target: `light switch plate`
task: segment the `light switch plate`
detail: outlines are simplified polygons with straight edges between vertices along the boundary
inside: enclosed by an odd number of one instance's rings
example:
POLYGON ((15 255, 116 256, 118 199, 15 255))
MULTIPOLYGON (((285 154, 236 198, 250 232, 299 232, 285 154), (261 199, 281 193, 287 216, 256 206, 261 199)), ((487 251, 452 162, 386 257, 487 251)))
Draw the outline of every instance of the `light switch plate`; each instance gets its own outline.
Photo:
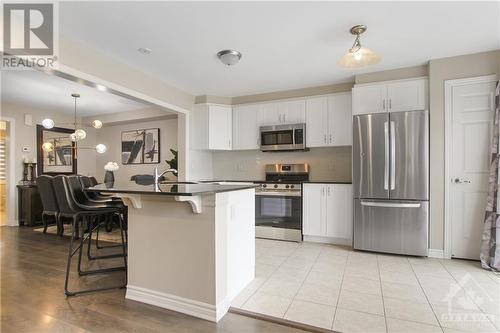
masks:
POLYGON ((25 114, 24 117, 24 121, 25 125, 30 126, 32 126, 32 115, 30 114, 25 114))

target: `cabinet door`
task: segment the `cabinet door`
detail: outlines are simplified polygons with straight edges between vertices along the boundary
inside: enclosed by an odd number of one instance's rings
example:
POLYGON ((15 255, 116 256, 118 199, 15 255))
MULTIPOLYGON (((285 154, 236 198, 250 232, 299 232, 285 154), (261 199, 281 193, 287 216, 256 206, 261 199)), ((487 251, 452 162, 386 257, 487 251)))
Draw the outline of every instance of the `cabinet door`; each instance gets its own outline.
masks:
MULTIPOLYGON (((319 97, 306 100, 306 147, 322 147, 328 145, 328 129, 327 131, 328 123, 328 97, 319 97)), ((350 116, 350 109, 349 114, 350 116)))
POLYGON ((354 115, 359 114, 366 114, 375 113, 386 112, 385 101, 387 94, 386 84, 382 84, 380 85, 372 85, 356 87, 357 86, 353 87, 352 92, 352 111, 354 115))
POLYGON ((326 231, 324 223, 325 217, 324 200, 325 202, 325 188, 323 184, 303 184, 303 234, 311 236, 324 236, 326 231))
POLYGON ((387 84, 388 105, 387 107, 389 111, 403 111, 422 110, 426 109, 426 85, 427 80, 422 79, 420 80, 401 81, 387 84))
POLYGON ((209 136, 209 149, 214 150, 231 150, 232 132, 232 108, 228 106, 209 105, 209 124, 208 128, 209 136))
POLYGON ((328 104, 328 146, 348 146, 352 145, 352 119, 351 94, 340 94, 329 97, 328 104))
POLYGON ((233 107, 233 150, 250 150, 259 148, 259 123, 258 119, 259 115, 259 105, 244 105, 233 107))
POLYGON ((259 118, 261 122, 261 125, 273 125, 280 124, 282 116, 279 112, 278 107, 278 103, 265 103, 260 105, 260 114, 259 118))
POLYGON ((294 101, 287 101, 278 103, 278 111, 281 115, 281 122, 285 124, 289 124, 304 123, 306 118, 305 114, 306 104, 305 100, 296 100, 294 101))
POLYGON ((352 185, 348 184, 325 184, 326 192, 326 231, 326 236, 334 238, 351 239, 352 237, 352 204, 353 200, 352 193, 352 185))

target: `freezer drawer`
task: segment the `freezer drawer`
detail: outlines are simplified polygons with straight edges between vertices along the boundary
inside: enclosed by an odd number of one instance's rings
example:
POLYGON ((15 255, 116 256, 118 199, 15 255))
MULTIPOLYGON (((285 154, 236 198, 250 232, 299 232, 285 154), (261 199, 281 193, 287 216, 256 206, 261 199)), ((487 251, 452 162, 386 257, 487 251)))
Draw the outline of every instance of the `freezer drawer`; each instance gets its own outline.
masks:
POLYGON ((429 207, 427 201, 374 200, 355 199, 354 206, 354 249, 420 256, 427 256, 428 252, 428 235, 429 207))

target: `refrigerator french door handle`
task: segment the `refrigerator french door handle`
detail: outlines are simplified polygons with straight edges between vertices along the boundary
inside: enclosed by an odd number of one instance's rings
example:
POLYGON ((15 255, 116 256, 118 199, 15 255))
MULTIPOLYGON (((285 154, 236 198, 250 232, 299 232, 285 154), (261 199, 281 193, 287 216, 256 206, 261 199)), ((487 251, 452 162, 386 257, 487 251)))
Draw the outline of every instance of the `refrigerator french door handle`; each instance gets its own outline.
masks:
POLYGON ((390 130, 391 136, 390 141, 391 147, 390 152, 391 150, 390 163, 390 189, 393 190, 395 189, 395 163, 396 165, 395 158, 396 160, 395 153, 395 122, 391 120, 390 125, 390 130))
POLYGON ((389 126, 388 121, 384 122, 384 145, 385 149, 384 154, 385 158, 384 165, 384 189, 388 191, 389 185, 389 134, 389 126))
POLYGON ((376 207, 397 208, 420 208, 422 204, 418 203, 396 203, 382 202, 362 201, 361 204, 363 206, 376 207))

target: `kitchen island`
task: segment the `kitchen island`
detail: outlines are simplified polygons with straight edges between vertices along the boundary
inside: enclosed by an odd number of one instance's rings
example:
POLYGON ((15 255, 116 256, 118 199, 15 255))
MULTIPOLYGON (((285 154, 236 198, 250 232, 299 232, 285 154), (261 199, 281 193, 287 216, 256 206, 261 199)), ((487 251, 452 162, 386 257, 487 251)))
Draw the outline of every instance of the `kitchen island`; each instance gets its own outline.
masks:
POLYGON ((111 193, 122 198, 128 208, 128 277, 126 298, 154 305, 216 322, 225 315, 233 298, 249 283, 254 279, 255 263, 255 185, 235 185, 172 183, 163 183, 156 185, 140 185, 133 182, 100 184, 87 190, 111 193))

